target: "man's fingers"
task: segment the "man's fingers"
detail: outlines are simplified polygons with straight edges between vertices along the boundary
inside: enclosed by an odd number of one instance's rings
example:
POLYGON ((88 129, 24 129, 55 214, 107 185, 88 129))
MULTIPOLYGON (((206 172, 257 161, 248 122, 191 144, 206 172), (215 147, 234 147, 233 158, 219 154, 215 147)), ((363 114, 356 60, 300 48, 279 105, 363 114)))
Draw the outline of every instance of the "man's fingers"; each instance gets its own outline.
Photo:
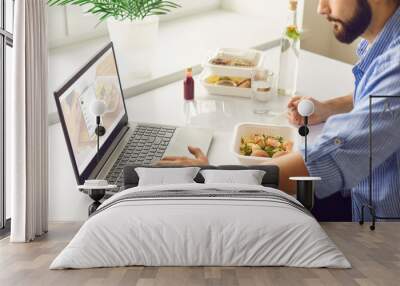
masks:
POLYGON ((188 146, 188 149, 191 154, 193 154, 196 159, 198 159, 206 157, 205 155, 200 148, 195 147, 191 146, 188 146))
POLYGON ((193 146, 188 146, 188 148, 189 152, 195 156, 195 159, 190 158, 186 157, 176 156, 168 156, 163 158, 159 161, 154 164, 154 166, 192 166, 203 165, 208 164, 208 160, 207 158, 201 150, 200 148, 192 147, 193 146))
POLYGON ((199 162, 196 160, 188 159, 184 159, 186 160, 182 160, 168 161, 162 160, 154 164, 156 166, 166 167, 173 166, 194 166, 201 165, 201 162, 199 162))
POLYGON ((160 160, 163 161, 175 161, 188 159, 188 158, 180 156, 168 156, 164 157, 160 160))
POLYGON ((304 97, 301 96, 295 96, 291 98, 288 104, 288 108, 298 107, 297 106, 298 102, 304 97))
POLYGON ((294 100, 301 99, 304 97, 300 95, 296 95, 292 97, 291 100, 294 100))
POLYGON ((287 115, 290 120, 297 120, 302 117, 296 112, 292 111, 288 111, 287 115))
POLYGON ((297 107, 300 101, 304 99, 308 99, 314 102, 315 104, 315 99, 309 96, 295 96, 291 98, 288 104, 288 108, 291 109, 296 109, 297 111, 297 107))
POLYGON ((292 102, 288 104, 287 108, 290 110, 295 111, 297 111, 297 108, 300 101, 295 101, 297 102, 292 102))
POLYGON ((175 166, 182 165, 182 161, 178 160, 174 161, 169 161, 161 160, 157 162, 153 165, 158 166, 175 166))
POLYGON ((302 116, 301 118, 299 115, 289 111, 287 115, 289 122, 296 125, 300 125, 302 120, 302 116))

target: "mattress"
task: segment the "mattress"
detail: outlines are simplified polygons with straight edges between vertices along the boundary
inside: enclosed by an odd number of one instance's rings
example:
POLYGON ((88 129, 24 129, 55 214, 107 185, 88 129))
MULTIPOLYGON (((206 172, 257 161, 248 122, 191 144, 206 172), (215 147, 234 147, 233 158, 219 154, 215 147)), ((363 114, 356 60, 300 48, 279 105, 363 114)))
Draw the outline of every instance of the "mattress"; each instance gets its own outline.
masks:
POLYGON ((99 208, 84 224, 72 240, 51 264, 50 269, 113 267, 141 265, 146 266, 283 266, 317 268, 321 267, 338 268, 351 268, 350 264, 343 254, 336 246, 309 212, 294 198, 276 189, 261 186, 222 184, 194 184, 135 187, 121 192, 105 201, 99 208))

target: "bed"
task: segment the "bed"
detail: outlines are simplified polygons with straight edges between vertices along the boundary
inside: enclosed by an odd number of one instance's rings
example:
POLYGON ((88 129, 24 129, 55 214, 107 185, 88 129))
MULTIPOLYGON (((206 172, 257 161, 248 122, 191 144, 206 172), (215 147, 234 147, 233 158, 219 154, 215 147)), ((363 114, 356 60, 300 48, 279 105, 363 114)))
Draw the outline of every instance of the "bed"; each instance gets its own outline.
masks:
POLYGON ((256 169, 265 171, 261 185, 206 183, 199 172, 192 183, 143 186, 138 186, 139 179, 135 165, 124 169, 126 189, 106 200, 99 208, 84 224, 72 240, 50 265, 50 269, 63 269, 130 266, 138 265, 149 266, 282 266, 316 268, 324 267, 335 268, 351 268, 350 264, 343 254, 330 239, 312 215, 296 199, 276 189, 280 171, 275 166, 256 166, 250 167, 228 166, 215 167, 209 166, 201 169, 239 170, 256 169))

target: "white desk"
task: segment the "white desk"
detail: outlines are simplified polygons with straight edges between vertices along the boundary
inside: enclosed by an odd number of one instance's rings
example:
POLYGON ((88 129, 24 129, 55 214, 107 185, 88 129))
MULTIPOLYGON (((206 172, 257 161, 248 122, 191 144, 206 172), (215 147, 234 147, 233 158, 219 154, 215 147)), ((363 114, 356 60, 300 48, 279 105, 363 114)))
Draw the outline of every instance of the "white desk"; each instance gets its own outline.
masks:
MULTIPOLYGON (((203 61, 205 57, 220 47, 242 48, 270 46, 281 37, 281 26, 277 22, 272 25, 268 24, 269 20, 244 15, 239 13, 220 9, 161 23, 159 30, 159 37, 154 56, 152 74, 151 78, 127 78, 122 75, 122 82, 126 90, 124 95, 138 94, 137 90, 143 90, 155 85, 150 82, 156 79, 163 78, 168 81, 176 77, 175 74, 191 65, 195 67, 203 61), (217 28, 224 32, 218 33, 209 33, 217 28), (240 40, 237 39, 240 34, 240 40)), ((50 50, 49 57, 49 114, 56 113, 56 108, 53 96, 53 92, 59 88, 67 78, 76 73, 78 68, 87 63, 88 60, 110 41, 107 36, 69 45, 62 46, 50 50)))
MULTIPOLYGON (((250 100, 238 98, 221 96, 211 96, 197 83, 196 90, 196 98, 198 109, 198 115, 192 118, 191 125, 211 128, 215 130, 213 143, 209 153, 210 163, 215 165, 224 164, 239 164, 229 150, 231 145, 231 139, 233 128, 237 123, 246 121, 257 122, 265 122, 277 124, 288 124, 284 116, 279 117, 263 116, 253 114, 250 100)), ((56 124, 49 127, 49 158, 50 162, 49 185, 49 214, 50 220, 67 221, 81 221, 87 219, 87 208, 91 201, 87 196, 78 192, 74 176, 60 124, 56 124)), ((298 90, 300 94, 313 96, 322 100, 349 93, 353 87, 353 77, 351 73, 351 66, 307 52, 302 52, 300 66, 298 90)), ((126 103, 130 120, 135 121, 182 126, 186 124, 183 108, 183 93, 182 82, 178 82, 129 99, 126 103)), ((277 49, 266 51, 266 66, 274 71, 277 70, 279 53, 277 49)), ((281 98, 271 103, 275 107, 283 110, 287 98, 281 98)), ((312 127, 312 134, 317 134, 321 127, 312 127)))

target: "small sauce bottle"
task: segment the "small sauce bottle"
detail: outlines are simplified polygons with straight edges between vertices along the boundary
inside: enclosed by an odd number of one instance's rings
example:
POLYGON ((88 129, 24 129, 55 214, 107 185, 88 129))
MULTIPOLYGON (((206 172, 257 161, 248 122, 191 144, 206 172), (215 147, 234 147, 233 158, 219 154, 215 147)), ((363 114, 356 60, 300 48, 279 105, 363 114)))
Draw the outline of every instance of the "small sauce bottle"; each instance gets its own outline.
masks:
POLYGON ((192 76, 192 68, 188 68, 186 71, 186 77, 184 81, 184 99, 187 100, 194 100, 194 80, 192 76))

